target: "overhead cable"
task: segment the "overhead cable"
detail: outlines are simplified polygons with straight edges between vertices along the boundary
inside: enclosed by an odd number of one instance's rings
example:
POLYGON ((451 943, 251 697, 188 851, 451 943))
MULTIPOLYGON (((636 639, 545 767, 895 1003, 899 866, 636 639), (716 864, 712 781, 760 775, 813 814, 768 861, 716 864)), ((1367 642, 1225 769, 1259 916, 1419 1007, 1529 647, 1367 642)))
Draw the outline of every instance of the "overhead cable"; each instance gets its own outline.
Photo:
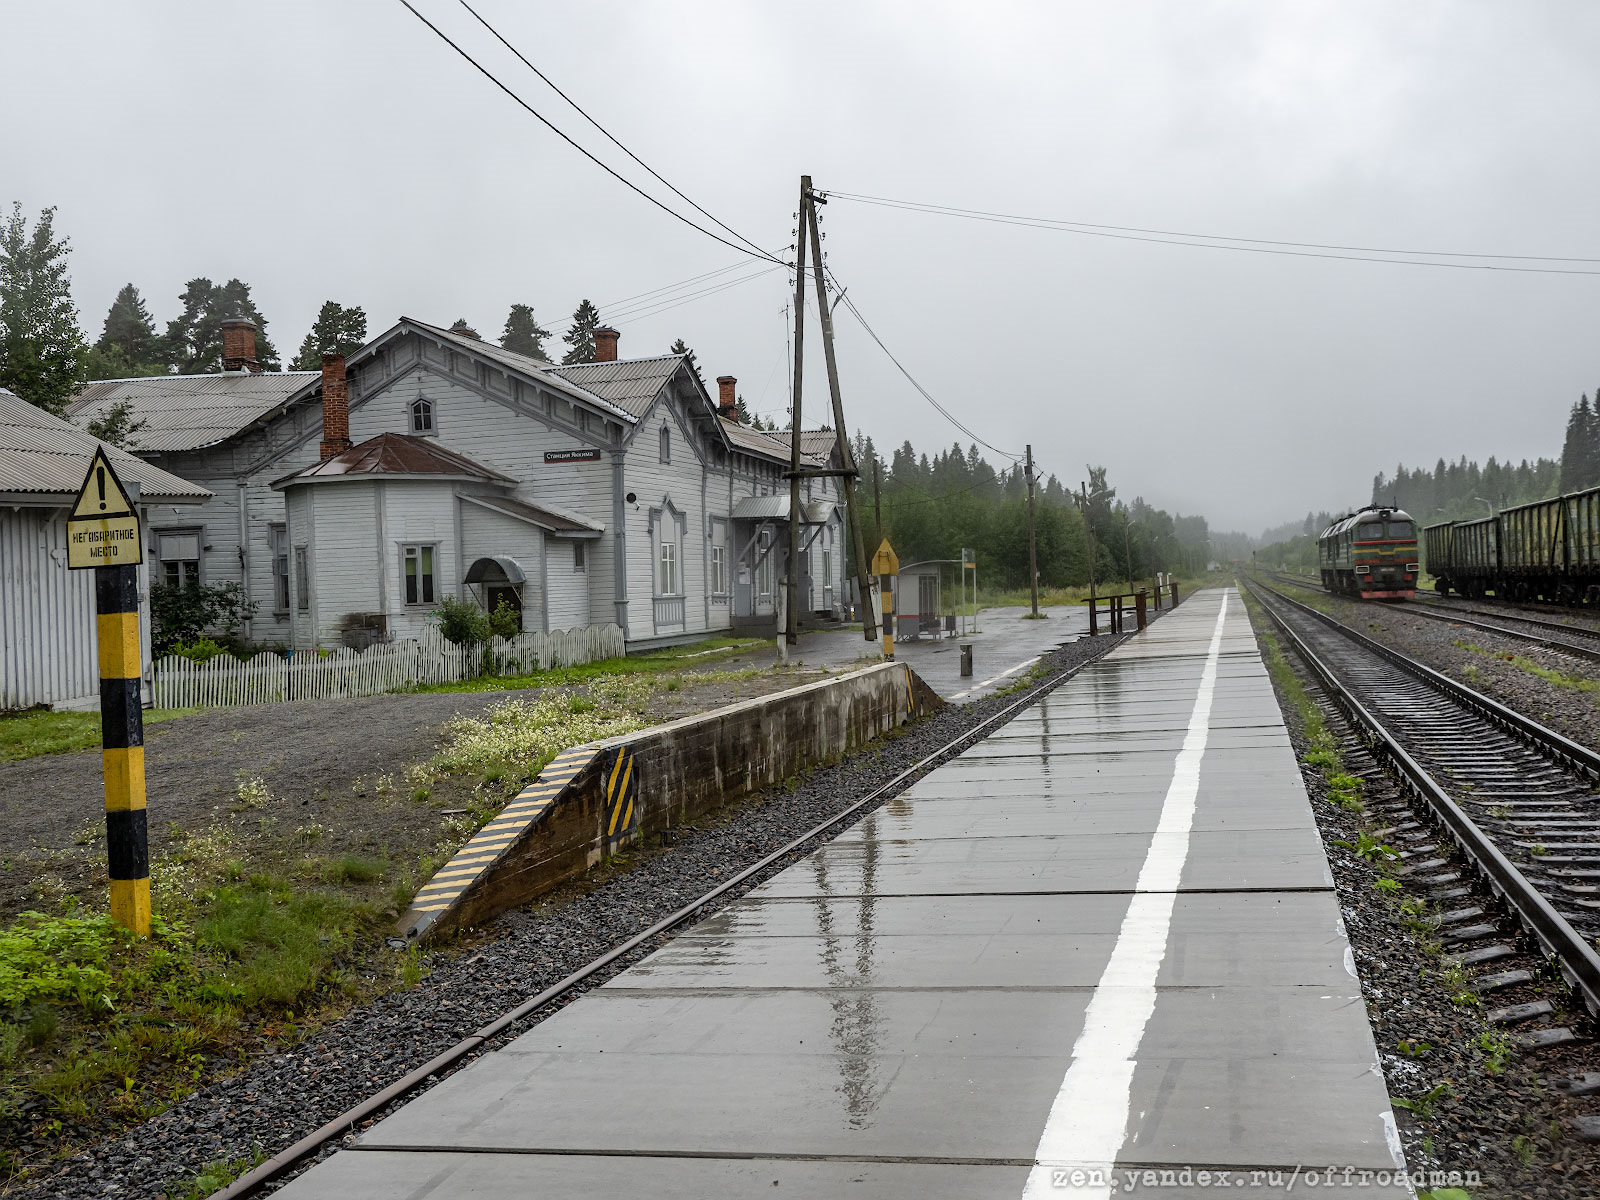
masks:
POLYGON ((398 1, 438 37, 515 102, 569 145, 607 173, 646 200, 674 218, 708 237, 741 253, 784 265, 781 259, 758 249, 752 250, 737 244, 698 224, 649 193, 611 167, 555 125, 413 6, 410 0, 398 1))
POLYGON ((828 190, 827 198, 942 216, 1111 239, 1259 254, 1451 269, 1584 276, 1600 275, 1600 270, 1508 265, 1514 262, 1600 263, 1598 258, 1471 253, 1350 246, 1268 240, 1100 224, 959 208, 952 206, 828 190), (1396 257, 1401 255, 1432 255, 1435 259, 1396 257), (1450 258, 1499 261, 1436 261, 1450 258))
POLYGON ((732 228, 705 209, 667 180, 630 150, 529 60, 465 0, 459 0, 462 6, 491 34, 560 97, 629 158, 677 196, 716 225, 760 255, 765 256, 766 252, 761 247, 732 228))

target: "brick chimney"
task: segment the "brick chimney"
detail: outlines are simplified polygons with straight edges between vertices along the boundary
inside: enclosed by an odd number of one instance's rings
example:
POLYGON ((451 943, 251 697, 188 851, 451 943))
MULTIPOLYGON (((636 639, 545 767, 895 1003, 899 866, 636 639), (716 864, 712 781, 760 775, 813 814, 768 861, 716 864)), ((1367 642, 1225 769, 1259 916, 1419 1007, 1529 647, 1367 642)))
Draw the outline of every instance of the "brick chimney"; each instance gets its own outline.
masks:
POLYGON ((259 372, 261 369, 256 357, 256 325, 247 319, 235 318, 222 320, 221 325, 223 344, 223 370, 227 372, 246 371, 259 372))
POLYGON ((620 335, 617 330, 608 326, 601 326, 594 330, 595 356, 595 362, 617 362, 617 348, 620 335))
POLYGON ((324 352, 322 359, 322 402, 323 436, 320 453, 321 461, 325 462, 351 448, 349 433, 348 392, 345 357, 341 354, 324 352))
POLYGON ((736 377, 730 376, 719 376, 717 380, 719 391, 718 411, 720 416, 728 420, 737 421, 736 377))

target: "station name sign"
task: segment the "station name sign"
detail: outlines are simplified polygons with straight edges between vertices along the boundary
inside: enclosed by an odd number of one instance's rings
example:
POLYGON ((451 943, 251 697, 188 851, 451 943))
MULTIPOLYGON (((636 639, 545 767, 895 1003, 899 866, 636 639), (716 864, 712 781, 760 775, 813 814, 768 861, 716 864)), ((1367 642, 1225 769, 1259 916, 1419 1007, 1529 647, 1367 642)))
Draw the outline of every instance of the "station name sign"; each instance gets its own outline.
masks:
POLYGON ((600 449, 580 449, 570 450, 545 451, 544 456, 544 463, 549 464, 577 462, 592 462, 600 460, 601 453, 600 449))
POLYGON ((143 561, 142 534, 139 518, 131 498, 101 449, 97 451, 70 511, 67 524, 68 568, 76 570, 104 567, 136 565, 143 561))

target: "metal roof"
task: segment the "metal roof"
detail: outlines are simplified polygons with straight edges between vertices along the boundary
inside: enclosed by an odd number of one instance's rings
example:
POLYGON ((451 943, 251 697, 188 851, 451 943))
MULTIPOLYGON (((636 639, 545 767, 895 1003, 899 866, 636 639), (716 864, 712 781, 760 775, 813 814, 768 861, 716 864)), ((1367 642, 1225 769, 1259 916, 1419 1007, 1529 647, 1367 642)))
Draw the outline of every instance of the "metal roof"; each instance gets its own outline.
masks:
MULTIPOLYGON (((758 430, 724 417, 719 419, 725 434, 736 448, 785 463, 791 462, 791 444, 788 432, 758 430)), ((832 430, 801 430, 801 455, 803 463, 815 467, 825 467, 836 445, 836 436, 832 430)))
POLYGON ((671 379, 685 359, 684 355, 669 355, 652 358, 576 364, 564 366, 546 366, 547 370, 620 407, 636 419, 641 418, 664 386, 671 379))
POLYGON ((145 423, 130 439, 133 449, 145 453, 163 453, 195 450, 220 443, 287 400, 309 382, 319 378, 319 372, 232 372, 191 375, 174 375, 90 382, 75 398, 68 411, 81 423, 103 416, 113 405, 127 401, 132 407, 133 417, 145 423))
POLYGON ((119 477, 126 483, 139 483, 143 501, 198 503, 213 496, 211 492, 142 461, 127 452, 97 440, 68 421, 41 410, 0 387, 0 493, 31 493, 66 496, 75 495, 82 485, 96 449, 102 446, 119 477))
MULTIPOLYGON (((781 492, 773 495, 746 497, 735 504, 730 513, 730 520, 788 520, 790 510, 788 493, 781 492)), ((802 524, 815 525, 825 524, 832 515, 836 506, 832 501, 814 500, 802 504, 803 516, 802 524)))
POLYGON ((476 559, 469 568, 464 578, 464 583, 497 583, 522 584, 526 582, 526 572, 514 557, 506 556, 487 556, 476 559))
POLYGON ((334 457, 286 476, 274 482, 274 488, 296 483, 362 476, 388 475, 431 476, 474 479, 485 482, 515 483, 510 477, 445 448, 427 439, 394 433, 384 433, 361 443, 334 457))
POLYGON ((600 535, 604 526, 569 513, 506 496, 462 494, 460 499, 531 523, 558 535, 585 538, 600 535))

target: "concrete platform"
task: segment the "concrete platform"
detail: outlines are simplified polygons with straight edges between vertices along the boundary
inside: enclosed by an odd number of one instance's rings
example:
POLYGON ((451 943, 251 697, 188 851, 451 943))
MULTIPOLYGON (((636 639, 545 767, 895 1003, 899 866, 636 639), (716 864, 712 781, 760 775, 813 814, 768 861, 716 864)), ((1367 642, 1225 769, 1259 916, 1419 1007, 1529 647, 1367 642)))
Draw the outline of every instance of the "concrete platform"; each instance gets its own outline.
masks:
POLYGON ((294 1200, 402 1196, 927 1197, 1210 1194, 1222 1178, 1256 1196, 1285 1196, 1335 1166, 1343 1195, 1404 1196, 1391 1113, 1332 885, 1286 733, 1237 595, 1204 591, 1026 713, 827 846, 529 1032, 413 1101, 280 1193, 294 1200))

